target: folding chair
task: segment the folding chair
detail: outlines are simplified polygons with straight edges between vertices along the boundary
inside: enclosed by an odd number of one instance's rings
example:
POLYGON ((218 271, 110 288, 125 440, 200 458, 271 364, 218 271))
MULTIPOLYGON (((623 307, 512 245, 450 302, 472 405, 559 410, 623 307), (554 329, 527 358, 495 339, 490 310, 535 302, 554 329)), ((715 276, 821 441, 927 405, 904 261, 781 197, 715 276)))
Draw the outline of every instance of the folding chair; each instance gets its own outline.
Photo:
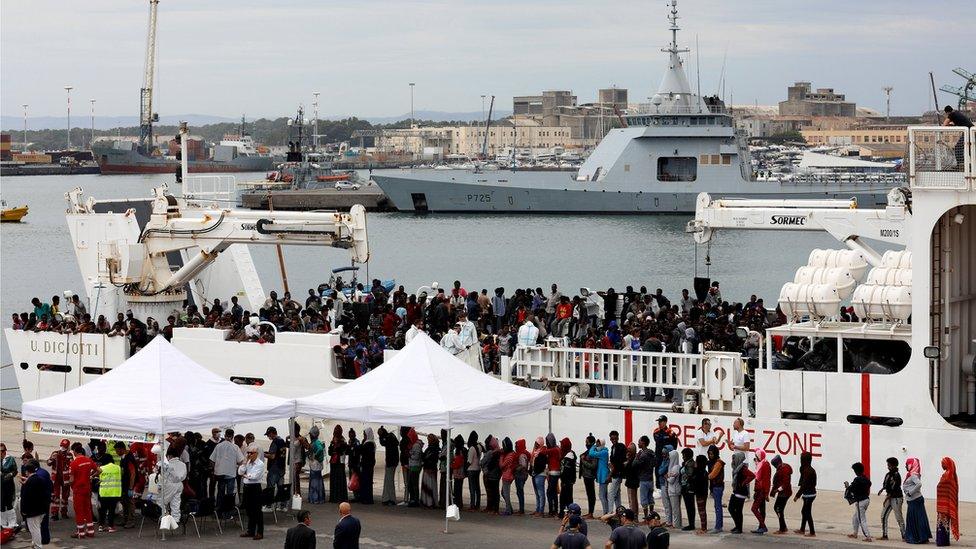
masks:
POLYGON ((276 506, 275 508, 276 501, 275 486, 270 486, 263 489, 261 493, 262 495, 262 513, 266 509, 270 508, 271 512, 272 512, 275 524, 278 524, 277 513, 276 506))
MULTIPOLYGON (((141 511, 141 519, 138 537, 141 538, 144 525, 147 519, 153 522, 158 523, 162 516, 162 508, 155 503, 147 501, 143 503, 141 511)), ((161 533, 157 524, 153 527, 157 533, 161 533)), ((164 533, 163 535, 163 539, 165 539, 164 533)))

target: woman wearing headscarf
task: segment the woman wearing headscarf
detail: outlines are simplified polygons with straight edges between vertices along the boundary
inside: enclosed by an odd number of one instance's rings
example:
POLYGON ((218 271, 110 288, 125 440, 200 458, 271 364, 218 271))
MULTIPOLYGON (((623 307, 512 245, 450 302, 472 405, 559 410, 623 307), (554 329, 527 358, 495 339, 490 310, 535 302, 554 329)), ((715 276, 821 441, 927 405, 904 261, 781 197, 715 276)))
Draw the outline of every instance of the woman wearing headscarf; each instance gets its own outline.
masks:
POLYGON ((734 534, 741 534, 743 523, 743 508, 745 500, 749 497, 749 484, 755 479, 755 475, 749 469, 746 463, 745 453, 741 451, 737 451, 733 453, 731 464, 732 468, 732 494, 728 505, 728 509, 734 523, 734 527, 730 532, 734 534))
POLYGON ((546 501, 546 485, 548 465, 548 458, 545 445, 544 438, 540 436, 536 438, 531 456, 530 474, 531 474, 536 501, 536 506, 532 516, 539 517, 544 514, 546 501))
POLYGON ((698 515, 698 527, 700 533, 705 533, 707 529, 707 514, 706 512, 707 500, 710 490, 708 474, 708 458, 704 455, 698 455, 695 459, 695 469, 692 482, 698 515))
POLYGON ((958 541, 960 536, 958 501, 958 480, 954 461, 949 457, 943 457, 941 464, 944 472, 937 486, 937 519, 936 546, 950 546, 950 537, 958 541))
POLYGON ((756 517, 759 523, 759 527, 751 532, 755 534, 764 534, 768 531, 765 524, 766 514, 766 503, 768 499, 771 488, 771 468, 769 463, 766 459, 766 452, 761 448, 756 448, 754 460, 756 464, 755 481, 755 491, 753 503, 751 510, 756 517))
POLYGON ((513 509, 511 503, 511 487, 514 481, 515 471, 517 463, 516 455, 510 438, 506 437, 502 443, 502 454, 500 458, 500 464, 502 472, 501 478, 502 486, 502 496, 505 502, 506 507, 503 515, 509 516, 513 514, 513 509))
POLYGON ((719 451, 717 446, 713 444, 709 446, 707 451, 708 471, 708 479, 709 491, 713 499, 714 507, 714 527, 711 533, 720 533, 723 529, 723 500, 725 481, 725 463, 720 457, 719 451))
POLYGON ((470 505, 469 510, 473 511, 479 510, 481 503, 481 482, 480 478, 481 468, 480 463, 484 448, 478 441, 478 436, 477 432, 473 431, 469 435, 467 447, 466 472, 468 481, 470 505))
POLYGON ((588 456, 597 461, 596 474, 595 480, 599 488, 599 496, 604 516, 614 510, 610 509, 608 494, 608 484, 610 476, 609 471, 609 451, 605 446, 601 439, 597 439, 588 452, 588 456))
POLYGON ((310 504, 320 504, 325 502, 325 492, 323 476, 323 472, 325 456, 325 447, 322 441, 319 439, 320 433, 319 427, 313 425, 309 430, 310 443, 309 460, 309 482, 308 499, 310 504))
POLYGON ((517 514, 524 515, 525 499, 524 485, 529 475, 529 470, 531 462, 531 456, 526 448, 526 443, 525 439, 518 439, 515 443, 516 464, 514 474, 514 480, 519 507, 517 514))
POLYGON ((682 528, 681 495, 681 456, 677 450, 671 449, 668 455, 668 469, 666 475, 666 491, 670 507, 670 513, 668 519, 668 523, 669 527, 682 528))
POLYGON ((812 505, 816 497, 817 476, 816 471, 812 466, 812 453, 808 452, 802 452, 800 456, 800 464, 798 488, 793 500, 803 499, 801 511, 801 523, 800 527, 795 533, 809 537, 815 537, 815 529, 812 514, 812 505), (807 524, 809 524, 810 533, 805 533, 807 524))
POLYGON ((637 460, 637 445, 632 442, 627 448, 625 456, 624 469, 623 473, 624 477, 624 486, 627 491, 630 508, 637 514, 640 508, 638 501, 638 489, 640 485, 640 466, 637 460))
POLYGON ((548 457, 547 487, 546 491, 549 509, 549 516, 557 516, 559 504, 558 483, 560 474, 561 460, 562 456, 553 433, 548 433, 545 440, 546 444, 546 453, 548 457))
POLYGON ((415 429, 409 428, 404 438, 407 440, 407 451, 408 459, 407 463, 408 473, 408 506, 417 508, 420 504, 420 480, 423 464, 423 445, 418 436, 415 429))
POLYGON ((486 439, 487 448, 481 460, 481 467, 484 474, 484 479, 486 494, 486 512, 498 514, 500 502, 500 493, 501 467, 500 463, 501 453, 501 449, 498 439, 490 435, 486 439))
POLYGON ((920 477, 921 473, 919 460, 915 457, 909 457, 906 461, 906 476, 903 482, 902 488, 907 504, 907 510, 905 520, 905 529, 904 540, 910 544, 926 544, 932 536, 923 497, 921 493, 922 485, 920 477))
POLYGON ((561 457, 559 478, 560 482, 559 505, 558 515, 561 520, 564 516, 566 507, 573 502, 573 489, 578 473, 577 465, 578 461, 577 454, 572 449, 571 441, 567 436, 560 440, 560 451, 561 457))
POLYGON ((360 459, 359 488, 356 498, 359 503, 366 504, 373 504, 373 475, 376 462, 376 444, 374 438, 374 433, 372 427, 366 427, 363 432, 363 441, 360 447, 359 452, 360 459))
POLYGON ((421 486, 421 490, 420 503, 427 508, 432 508, 437 506, 437 467, 440 450, 438 439, 436 435, 431 433, 427 435, 427 444, 422 456, 422 464, 423 474, 421 486))
POLYGON ((348 446, 343 435, 343 430, 341 425, 336 425, 328 448, 329 462, 330 466, 329 475, 330 487, 329 492, 329 502, 334 503, 340 503, 348 500, 348 491, 346 477, 344 458, 348 452, 348 446))

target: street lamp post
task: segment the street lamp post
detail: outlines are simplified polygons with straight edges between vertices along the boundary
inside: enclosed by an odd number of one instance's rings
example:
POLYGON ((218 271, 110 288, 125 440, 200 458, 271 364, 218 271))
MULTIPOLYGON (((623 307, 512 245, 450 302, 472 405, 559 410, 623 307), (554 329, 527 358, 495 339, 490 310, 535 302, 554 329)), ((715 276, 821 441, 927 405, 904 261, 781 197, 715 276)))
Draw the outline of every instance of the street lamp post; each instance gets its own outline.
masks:
POLYGON ((319 137, 318 130, 318 121, 319 113, 318 109, 319 105, 318 100, 320 92, 313 92, 314 99, 313 102, 314 113, 313 132, 313 151, 317 150, 318 141, 319 137))
POLYGON ((409 83, 410 89, 411 113, 410 119, 410 123, 411 129, 415 125, 414 108, 414 89, 415 85, 414 81, 409 83))
POLYGON ((68 130, 67 135, 68 139, 67 142, 67 149, 71 150, 71 137, 70 133, 71 129, 70 115, 71 111, 71 106, 70 93, 74 86, 64 86, 67 96, 67 128, 68 130))
POLYGON ((95 120, 94 107, 96 100, 94 99, 90 99, 91 111, 90 110, 91 118, 91 135, 89 149, 93 145, 95 137, 95 120))
POLYGON ((27 148, 28 140, 27 142, 28 122, 28 104, 23 104, 22 106, 24 110, 24 127, 23 140, 22 153, 27 153, 27 148))

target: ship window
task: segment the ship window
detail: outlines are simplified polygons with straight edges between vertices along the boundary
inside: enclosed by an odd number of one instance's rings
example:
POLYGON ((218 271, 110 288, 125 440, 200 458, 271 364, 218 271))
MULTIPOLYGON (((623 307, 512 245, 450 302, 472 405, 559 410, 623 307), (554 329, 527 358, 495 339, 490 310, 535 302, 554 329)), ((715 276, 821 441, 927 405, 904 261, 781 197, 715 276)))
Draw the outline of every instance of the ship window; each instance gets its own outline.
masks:
POLYGON ((258 386, 259 387, 264 385, 265 381, 263 378, 249 377, 233 376, 229 379, 234 383, 240 385, 258 386))
POLYGON ((625 164, 624 167, 624 171, 626 172, 630 172, 630 164, 625 164))
POLYGON ((716 165, 717 165, 721 163, 720 155, 716 155, 715 154, 711 155, 710 163, 716 165))
POLYGON ((72 370, 71 366, 66 365, 46 364, 38 364, 37 367, 39 371, 46 371, 62 373, 68 373, 72 370))
POLYGON ((703 165, 705 165, 709 164, 709 155, 704 154, 699 156, 699 163, 703 165))
POLYGON ((93 367, 83 367, 83 373, 91 375, 101 375, 110 371, 111 371, 111 368, 93 367))
POLYGON ((22 362, 21 361, 20 366, 22 370, 26 370, 29 368, 29 364, 26 362, 22 362))
POLYGON ((722 155, 722 164, 726 165, 730 165, 731 163, 731 155, 722 155))
POLYGON ((697 174, 697 159, 693 157, 659 157, 657 164, 657 177, 658 181, 695 181, 697 174))

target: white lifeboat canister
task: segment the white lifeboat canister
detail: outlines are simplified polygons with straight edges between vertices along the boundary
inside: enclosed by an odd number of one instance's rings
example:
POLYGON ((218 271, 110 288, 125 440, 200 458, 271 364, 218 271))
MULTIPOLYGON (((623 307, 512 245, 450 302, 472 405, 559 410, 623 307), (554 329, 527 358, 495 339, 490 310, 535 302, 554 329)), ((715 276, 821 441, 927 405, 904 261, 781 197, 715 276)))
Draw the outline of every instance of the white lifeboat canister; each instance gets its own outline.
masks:
POLYGON ((883 321, 897 320, 906 323, 911 315, 912 308, 911 287, 907 286, 888 286, 863 284, 855 289, 852 299, 852 304, 857 315, 863 319, 883 321))
POLYGON ((847 249, 841 250, 819 249, 815 249, 811 251, 808 260, 808 266, 817 267, 844 268, 848 269, 855 280, 860 280, 868 268, 868 264, 861 252, 847 249))
POLYGON ((882 267, 904 269, 911 269, 912 265, 912 251, 903 250, 897 251, 891 250, 883 253, 882 258, 882 267))
POLYGON ((794 283, 801 284, 824 284, 832 286, 836 289, 841 300, 846 299, 851 295, 856 284, 856 282, 849 269, 841 267, 817 267, 805 266, 798 269, 794 278, 794 283))
POLYGON ((885 267, 876 267, 869 271, 865 284, 870 285, 893 286, 912 286, 912 269, 885 267))
POLYGON ((823 317, 833 316, 837 314, 841 300, 835 287, 828 284, 808 284, 786 283, 781 290, 778 302, 783 312, 790 318, 798 318, 806 316, 823 317))

